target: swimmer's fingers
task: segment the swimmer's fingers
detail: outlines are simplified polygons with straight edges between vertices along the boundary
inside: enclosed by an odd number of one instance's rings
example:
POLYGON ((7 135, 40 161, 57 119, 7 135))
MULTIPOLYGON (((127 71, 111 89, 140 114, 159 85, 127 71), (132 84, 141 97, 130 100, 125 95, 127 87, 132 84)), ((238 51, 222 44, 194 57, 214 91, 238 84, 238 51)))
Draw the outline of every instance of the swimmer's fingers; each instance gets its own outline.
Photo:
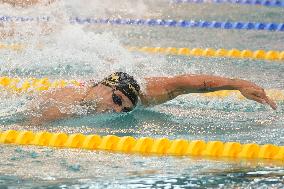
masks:
POLYGON ((253 100, 262 104, 268 104, 271 108, 275 110, 277 107, 276 103, 267 97, 264 91, 265 90, 257 91, 259 90, 252 91, 248 89, 244 90, 242 90, 241 93, 247 98, 251 100, 253 100))
POLYGON ((268 105, 274 110, 278 109, 277 108, 277 104, 265 94, 264 93, 264 98, 263 98, 268 105))
POLYGON ((262 104, 266 104, 266 101, 263 99, 259 97, 252 94, 247 94, 246 97, 247 98, 251 100, 253 100, 262 104))
POLYGON ((264 90, 265 89, 261 89, 261 91, 255 91, 255 93, 254 93, 256 97, 261 99, 261 101, 262 99, 264 103, 269 105, 272 109, 276 110, 277 108, 277 106, 275 102, 267 96, 264 90))

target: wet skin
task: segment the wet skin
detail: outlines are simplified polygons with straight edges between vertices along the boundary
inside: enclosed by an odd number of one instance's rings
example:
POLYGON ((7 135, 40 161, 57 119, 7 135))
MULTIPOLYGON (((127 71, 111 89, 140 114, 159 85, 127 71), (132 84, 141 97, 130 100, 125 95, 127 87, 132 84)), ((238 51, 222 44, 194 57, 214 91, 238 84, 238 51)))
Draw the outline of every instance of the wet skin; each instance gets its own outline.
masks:
MULTIPOLYGON (((144 106, 149 106, 163 103, 175 98, 176 97, 183 94, 194 93, 204 93, 222 90, 239 90, 243 96, 249 99, 260 103, 269 105, 271 108, 276 109, 277 105, 266 95, 264 90, 259 86, 251 82, 245 80, 225 78, 223 77, 207 75, 178 75, 180 76, 166 77, 157 77, 145 78, 145 90, 140 93, 139 95, 141 102, 144 106)), ((100 84, 95 87, 89 86, 77 88, 68 87, 60 89, 52 90, 42 93, 35 101, 48 102, 52 101, 54 103, 46 103, 38 106, 44 107, 39 112, 40 116, 33 117, 31 123, 34 124, 39 124, 45 122, 69 117, 74 115, 71 113, 63 113, 57 105, 69 107, 73 105, 78 105, 92 109, 91 113, 114 112, 121 112, 125 107, 129 108, 133 108, 132 102, 121 92, 110 87, 100 84), (114 94, 121 99, 121 106, 114 102, 113 96, 114 94)), ((32 105, 33 112, 39 110, 32 105)))

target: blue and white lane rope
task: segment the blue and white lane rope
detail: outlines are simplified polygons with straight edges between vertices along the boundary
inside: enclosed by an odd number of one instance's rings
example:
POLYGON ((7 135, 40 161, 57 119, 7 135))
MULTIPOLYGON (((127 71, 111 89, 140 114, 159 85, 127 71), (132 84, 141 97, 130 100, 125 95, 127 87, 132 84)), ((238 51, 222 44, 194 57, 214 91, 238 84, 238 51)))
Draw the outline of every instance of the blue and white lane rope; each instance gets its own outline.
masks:
POLYGON ((51 17, 49 16, 39 16, 35 17, 29 16, 14 16, 4 15, 0 15, 0 22, 36 22, 34 21, 39 22, 47 22, 51 20, 51 17))
POLYGON ((278 7, 284 7, 284 1, 278 0, 173 0, 170 2, 175 3, 210 3, 219 3, 217 4, 226 3, 236 4, 247 5, 257 5, 261 6, 278 7))
POLYGON ((153 19, 123 19, 119 18, 113 19, 106 19, 86 18, 75 17, 70 19, 70 23, 75 24, 101 24, 124 25, 133 25, 156 26, 173 27, 192 28, 206 28, 225 29, 248 30, 257 30, 280 31, 284 31, 284 23, 276 23, 254 22, 231 22, 227 21, 223 22, 213 21, 205 21, 183 20, 175 20, 153 19))
MULTIPOLYGON (((284 31, 284 23, 277 23, 255 22, 231 22, 227 21, 223 22, 213 21, 209 21, 181 20, 177 20, 155 19, 120 19, 122 18, 111 19, 105 18, 107 19, 88 18, 74 17, 70 17, 69 21, 72 24, 101 24, 124 25, 132 25, 155 26, 173 27, 192 28, 206 28, 225 29, 248 30, 256 30, 279 31, 284 31)), ((39 22, 43 21, 47 22, 52 20, 52 18, 48 16, 37 17, 33 17, 23 16, 25 17, 17 16, 0 16, 0 22, 32 22, 36 21, 39 22)))

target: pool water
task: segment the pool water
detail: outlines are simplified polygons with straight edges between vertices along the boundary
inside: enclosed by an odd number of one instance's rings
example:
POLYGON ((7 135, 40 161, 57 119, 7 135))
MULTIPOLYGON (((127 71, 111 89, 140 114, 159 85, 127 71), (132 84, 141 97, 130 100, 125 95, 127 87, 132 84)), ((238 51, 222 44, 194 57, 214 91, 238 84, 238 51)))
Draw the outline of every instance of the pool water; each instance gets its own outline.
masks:
MULTIPOLYGON (((8 49, 0 49, 0 75, 4 76, 25 78, 32 77, 56 79, 99 80, 114 71, 125 71, 134 76, 143 85, 143 77, 173 75, 191 73, 211 74, 250 80, 267 89, 284 89, 284 62, 220 58, 189 57, 146 54, 126 51, 125 46, 141 46, 222 48, 284 50, 284 32, 278 32, 212 29, 151 27, 143 26, 86 25, 69 24, 69 16, 78 16, 104 18, 153 18, 199 20, 271 22, 284 22, 284 8, 224 4, 173 4, 166 0, 150 1, 126 1, 115 2, 107 1, 83 1, 57 1, 49 5, 36 5, 26 8, 14 8, 6 4, 1 4, 0 8, 2 15, 27 16, 50 16, 50 22, 2 22, 1 32, 11 34, 2 38, 1 43, 23 43, 26 47, 21 51, 12 51, 8 49)), ((132 155, 98 151, 89 151, 73 149, 60 149, 26 146, 0 145, 0 188, 284 188, 284 168, 282 162, 253 160, 240 161, 236 160, 182 157, 132 155)), ((145 108, 141 106, 129 114, 111 114, 84 116, 62 120, 40 126, 36 125, 26 125, 24 121, 27 111, 30 94, 11 94, 1 89, 0 114, 1 131, 10 129, 74 133, 144 137, 164 137, 172 139, 182 138, 192 140, 196 139, 230 141, 235 141, 243 143, 254 142, 260 144, 271 143, 277 145, 284 145, 284 102, 278 102, 278 109, 274 111, 267 107, 248 100, 240 100, 234 96, 223 99, 205 97, 198 95, 184 95, 162 105, 145 108)))

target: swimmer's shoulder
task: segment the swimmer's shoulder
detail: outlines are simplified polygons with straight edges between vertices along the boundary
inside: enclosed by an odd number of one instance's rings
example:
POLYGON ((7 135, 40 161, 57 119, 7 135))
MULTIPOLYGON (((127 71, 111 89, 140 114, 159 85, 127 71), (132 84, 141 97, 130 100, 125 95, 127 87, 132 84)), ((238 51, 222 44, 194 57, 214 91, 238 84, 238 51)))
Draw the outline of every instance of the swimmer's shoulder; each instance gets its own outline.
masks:
POLYGON ((78 100, 82 99, 85 94, 86 89, 84 88, 86 87, 75 87, 67 86, 69 87, 57 88, 51 89, 47 91, 42 92, 39 96, 41 98, 47 99, 51 98, 56 100, 60 100, 69 99, 78 100))

